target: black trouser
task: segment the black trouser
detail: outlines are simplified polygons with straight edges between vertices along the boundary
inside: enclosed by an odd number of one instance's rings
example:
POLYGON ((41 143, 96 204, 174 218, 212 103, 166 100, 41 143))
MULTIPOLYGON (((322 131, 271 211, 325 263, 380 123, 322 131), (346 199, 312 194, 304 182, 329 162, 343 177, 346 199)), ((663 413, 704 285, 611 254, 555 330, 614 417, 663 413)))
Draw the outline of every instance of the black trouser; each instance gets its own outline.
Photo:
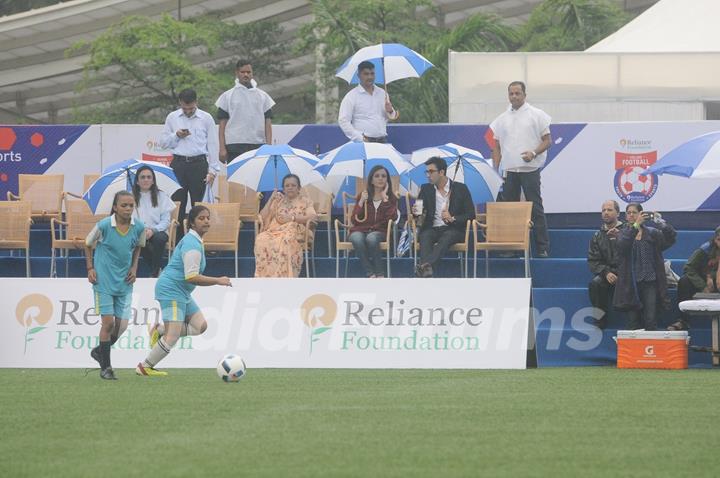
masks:
POLYGON ((141 251, 142 257, 147 263, 151 270, 152 275, 156 277, 159 272, 162 258, 165 251, 165 246, 169 238, 165 232, 161 231, 154 233, 151 238, 146 241, 146 246, 141 251))
POLYGON ((608 313, 611 296, 614 292, 615 286, 611 284, 604 278, 600 275, 595 275, 588 285, 588 290, 590 301, 593 307, 602 310, 602 315, 596 318, 601 321, 608 313))
POLYGON ((502 197, 503 201, 520 201, 520 196, 521 188, 527 200, 533 203, 531 216, 536 248, 538 252, 545 251, 549 251, 550 246, 544 210, 541 195, 541 185, 540 170, 528 172, 507 172, 503 187, 502 197))
MULTIPOLYGON (((697 289, 685 274, 678 280, 677 291, 677 300, 678 304, 683 301, 687 300, 691 300, 695 294, 704 290, 705 289, 697 289)), ((689 324, 690 320, 690 315, 681 311, 681 320, 688 324, 689 324)))
POLYGON ((238 143, 234 144, 226 144, 227 156, 227 161, 228 163, 238 156, 248 151, 257 149, 263 145, 261 144, 238 143))
POLYGON ((170 165, 174 172, 178 181, 182 187, 172 195, 173 201, 180 201, 179 218, 180 225, 178 238, 182 236, 182 226, 187 206, 187 197, 189 192, 192 207, 197 202, 202 200, 205 190, 208 171, 208 164, 207 159, 203 156, 188 158, 174 155, 174 158, 170 165))
POLYGON ((652 331, 657 330, 657 286, 656 281, 647 282, 642 281, 635 284, 636 288, 641 304, 641 309, 628 310, 628 329, 633 330, 645 328, 645 330, 652 331))
POLYGON ((451 245, 462 241, 464 237, 464 231, 454 227, 444 226, 432 227, 421 230, 419 234, 420 256, 420 264, 430 264, 434 268, 437 261, 443 257, 451 245))

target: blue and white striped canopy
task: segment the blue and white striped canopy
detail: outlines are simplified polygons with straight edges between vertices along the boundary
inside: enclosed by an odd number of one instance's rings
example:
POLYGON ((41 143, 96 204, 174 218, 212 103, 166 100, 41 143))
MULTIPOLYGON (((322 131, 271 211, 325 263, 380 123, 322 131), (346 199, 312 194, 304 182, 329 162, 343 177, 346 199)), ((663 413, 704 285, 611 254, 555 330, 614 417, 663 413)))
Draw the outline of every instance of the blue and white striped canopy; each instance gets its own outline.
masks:
POLYGON ((123 190, 131 191, 137 169, 145 165, 151 167, 155 173, 156 181, 158 188, 171 195, 181 187, 171 167, 153 161, 141 161, 130 159, 125 161, 108 166, 99 177, 83 195, 83 199, 87 202, 91 210, 96 214, 110 213, 112 208, 112 202, 116 193, 123 190))
POLYGON ((667 174, 695 179, 713 179, 720 178, 720 131, 709 133, 696 137, 672 150, 641 174, 667 174))
POLYGON ((358 84, 357 68, 362 61, 371 61, 375 66, 375 82, 385 84, 401 79, 421 76, 434 65, 418 53, 401 44, 379 44, 360 49, 356 53, 346 60, 336 72, 336 76, 352 84, 358 84))
POLYGON ((323 176, 313 169, 319 161, 317 157, 308 152, 285 144, 279 145, 264 145, 255 150, 246 152, 230 162, 227 167, 228 181, 242 184, 256 191, 268 191, 282 188, 281 180, 284 176, 291 173, 296 175, 300 178, 301 184, 309 184, 323 181, 323 176))
POLYGON ((411 160, 414 167, 401 177, 401 183, 407 184, 408 180, 416 184, 422 184, 428 182, 425 173, 426 166, 424 162, 435 156, 445 159, 448 165, 446 176, 453 180, 464 183, 469 189, 475 204, 480 204, 494 201, 502 185, 503 181, 501 177, 487 160, 478 151, 452 143, 426 148, 413 152, 411 160))
POLYGON ((391 176, 399 175, 412 167, 412 163, 407 159, 390 144, 359 142, 351 141, 323 155, 317 165, 315 169, 325 176, 350 176, 364 178, 374 166, 381 165, 387 168, 391 176))

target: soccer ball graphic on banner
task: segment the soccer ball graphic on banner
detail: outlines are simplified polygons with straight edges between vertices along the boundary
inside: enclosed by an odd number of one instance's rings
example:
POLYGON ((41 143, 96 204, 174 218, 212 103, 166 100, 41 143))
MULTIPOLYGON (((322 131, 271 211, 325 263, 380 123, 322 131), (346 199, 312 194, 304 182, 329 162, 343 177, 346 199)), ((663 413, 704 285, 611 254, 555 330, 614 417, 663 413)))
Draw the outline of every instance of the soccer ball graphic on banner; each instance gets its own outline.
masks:
POLYGON ((217 366, 217 374, 224 382, 237 382, 246 375, 246 366, 244 361, 239 355, 229 354, 221 359, 217 366))
POLYGON ((627 167, 621 175, 619 179, 618 184, 624 194, 629 196, 634 193, 646 195, 649 194, 652 189, 654 181, 651 175, 639 175, 645 170, 640 167, 627 167))

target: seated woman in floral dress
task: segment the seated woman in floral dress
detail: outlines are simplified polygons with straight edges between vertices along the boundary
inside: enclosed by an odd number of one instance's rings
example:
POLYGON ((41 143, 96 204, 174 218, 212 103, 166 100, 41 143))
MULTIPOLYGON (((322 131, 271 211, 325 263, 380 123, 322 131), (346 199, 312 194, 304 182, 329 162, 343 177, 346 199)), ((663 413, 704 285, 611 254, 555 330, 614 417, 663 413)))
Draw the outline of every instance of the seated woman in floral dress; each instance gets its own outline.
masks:
POLYGON ((295 174, 288 174, 282 181, 283 192, 275 191, 260 213, 263 223, 263 230, 256 236, 254 249, 256 262, 255 277, 298 277, 301 269, 303 257, 303 244, 308 221, 314 221, 316 216, 312 201, 301 193, 300 179, 295 174))

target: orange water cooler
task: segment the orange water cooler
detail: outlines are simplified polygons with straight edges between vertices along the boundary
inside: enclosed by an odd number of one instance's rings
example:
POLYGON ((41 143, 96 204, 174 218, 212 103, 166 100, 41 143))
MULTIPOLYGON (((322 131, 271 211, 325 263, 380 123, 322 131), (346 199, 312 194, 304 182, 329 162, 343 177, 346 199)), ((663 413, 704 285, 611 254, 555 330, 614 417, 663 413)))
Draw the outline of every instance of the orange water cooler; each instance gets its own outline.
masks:
POLYGON ((616 339, 617 345, 617 368, 688 369, 688 351, 689 337, 687 331, 655 331, 633 330, 618 330, 616 339))

